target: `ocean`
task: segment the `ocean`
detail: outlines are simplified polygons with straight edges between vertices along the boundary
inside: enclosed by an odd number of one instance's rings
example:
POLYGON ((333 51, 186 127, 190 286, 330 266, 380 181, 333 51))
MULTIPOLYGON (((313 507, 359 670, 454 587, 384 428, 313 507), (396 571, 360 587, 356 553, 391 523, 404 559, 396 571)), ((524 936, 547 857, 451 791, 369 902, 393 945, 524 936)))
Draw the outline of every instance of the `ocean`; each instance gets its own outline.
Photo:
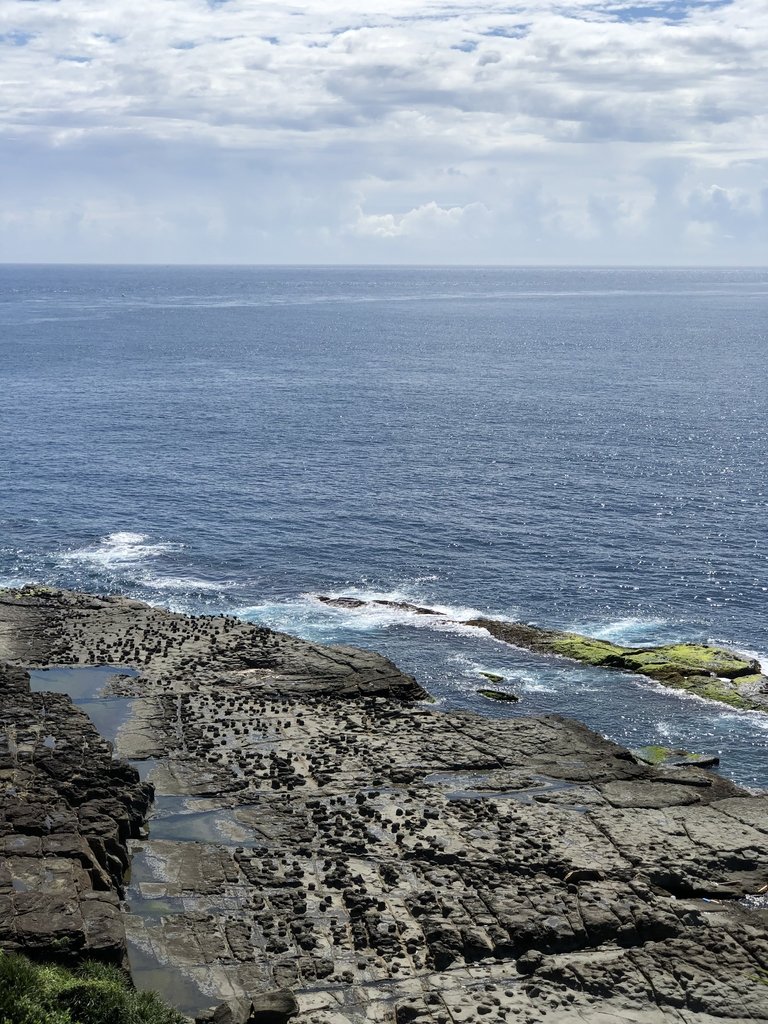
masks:
POLYGON ((750 787, 768 787, 768 714, 739 712, 662 688, 648 680, 517 651, 467 626, 393 609, 343 610, 316 601, 319 593, 417 602, 461 621, 481 612, 643 645, 686 638, 728 644, 768 661, 766 504, 768 500, 768 270, 724 269, 0 266, 0 584, 33 582, 132 596, 180 611, 233 614, 308 638, 378 649, 419 678, 443 708, 465 707, 493 716, 562 712, 631 747, 652 742, 721 756, 721 772, 750 787), (485 671, 501 675, 520 703, 499 705, 477 694, 485 671))

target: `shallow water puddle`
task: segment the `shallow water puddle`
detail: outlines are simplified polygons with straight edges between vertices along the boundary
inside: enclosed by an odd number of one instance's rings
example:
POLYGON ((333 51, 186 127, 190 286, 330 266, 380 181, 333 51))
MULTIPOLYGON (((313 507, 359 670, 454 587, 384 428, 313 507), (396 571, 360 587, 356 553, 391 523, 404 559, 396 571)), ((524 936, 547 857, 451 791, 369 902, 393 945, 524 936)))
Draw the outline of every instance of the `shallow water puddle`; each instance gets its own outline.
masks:
POLYGON ((139 672, 132 668, 113 665, 100 665, 96 666, 56 666, 40 669, 29 669, 32 692, 52 692, 68 694, 76 703, 97 698, 110 679, 115 676, 134 678, 139 677, 139 672))
MULTIPOLYGON (((158 991, 168 1002, 193 1015, 211 1004, 212 1000, 178 964, 166 962, 153 946, 152 931, 164 918, 171 918, 185 911, 184 902, 180 897, 166 895, 166 885, 158 880, 147 846, 139 845, 133 852, 130 875, 126 880, 126 914, 125 919, 129 961, 134 982, 139 989, 158 991)), ((137 678, 140 673, 131 668, 114 665, 62 666, 29 670, 31 691, 67 694, 90 718, 101 736, 114 745, 121 729, 131 718, 134 702, 142 698, 109 695, 109 683, 117 678, 137 678)), ((234 843, 251 835, 227 809, 197 810, 181 798, 159 797, 152 806, 147 824, 153 838, 193 842, 234 843)), ((144 760, 128 760, 145 782, 162 764, 162 760, 151 758, 144 760)), ((43 740, 47 746, 55 745, 56 737, 52 734, 43 740)), ((18 879, 14 885, 23 892, 24 879, 18 879)))
POLYGON ((158 797, 153 806, 149 827, 151 839, 165 839, 185 842, 190 841, 229 845, 236 845, 253 839, 253 830, 245 827, 233 811, 223 808, 196 809, 190 806, 185 798, 173 797, 158 797))
POLYGON ((212 1001, 211 997, 203 993, 192 977, 177 966, 162 962, 155 954, 150 940, 143 928, 143 921, 135 915, 127 915, 126 928, 129 940, 129 959, 131 974, 136 988, 142 991, 155 991, 168 1003, 186 1014, 195 1015, 211 1005, 212 1001))
MULTIPOLYGON (((116 677, 136 678, 140 675, 134 668, 111 666, 58 666, 50 668, 29 670, 31 691, 36 692, 66 693, 90 717, 101 736, 114 745, 118 732, 130 717, 133 697, 123 697, 99 696, 110 681, 116 677)), ((54 742, 56 737, 48 737, 54 742)))

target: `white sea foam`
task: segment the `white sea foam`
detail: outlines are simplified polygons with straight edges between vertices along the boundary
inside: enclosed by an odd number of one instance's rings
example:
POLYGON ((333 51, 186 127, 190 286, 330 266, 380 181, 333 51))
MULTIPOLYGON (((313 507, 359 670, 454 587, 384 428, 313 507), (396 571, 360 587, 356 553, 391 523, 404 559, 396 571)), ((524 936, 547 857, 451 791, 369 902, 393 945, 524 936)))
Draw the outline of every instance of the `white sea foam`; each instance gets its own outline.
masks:
POLYGON ((112 568, 144 562, 168 552, 178 550, 180 545, 163 542, 151 542, 148 534, 126 531, 119 531, 101 538, 97 544, 80 548, 64 553, 61 557, 63 561, 101 566, 105 568, 112 568))
MULTIPOLYGON (((237 609, 236 614, 250 621, 256 621, 287 632, 295 631, 315 639, 326 639, 339 632, 365 633, 378 632, 401 626, 488 637, 485 631, 466 625, 466 620, 485 614, 471 607, 446 605, 414 593, 412 589, 401 588, 386 590, 361 587, 351 587, 326 592, 332 598, 347 597, 368 602, 357 609, 323 603, 316 593, 305 593, 294 598, 251 605, 237 609), (376 601, 411 604, 433 609, 435 614, 421 614, 404 608, 372 603, 376 601)), ((422 578, 412 583, 416 584, 426 581, 422 578)))
MULTIPOLYGON (((490 617, 487 613, 470 606, 460 606, 444 604, 417 593, 407 587, 386 590, 358 587, 351 587, 336 591, 328 591, 327 596, 334 598, 348 597, 366 602, 387 601, 402 604, 409 604, 434 610, 435 616, 424 615, 402 608, 394 608, 378 605, 356 609, 348 609, 358 614, 385 612, 408 617, 408 620, 419 619, 449 618, 457 621, 461 621, 483 616, 490 617)), ((412 581, 416 584, 436 577, 422 577, 412 581)), ((309 598, 314 595, 304 595, 309 598)))
MULTIPOLYGON (((467 676, 481 682, 484 674, 488 673, 500 676, 504 682, 510 684, 516 689, 528 693, 554 693, 558 691, 556 687, 542 681, 540 674, 527 670, 522 670, 518 668, 500 667, 492 663, 476 661, 463 654, 453 655, 450 660, 460 666, 460 671, 467 676)), ((553 674, 549 673, 547 677, 551 678, 553 674)))
POLYGON ((660 630, 666 632, 667 620, 659 618, 628 616, 601 624, 593 622, 577 624, 570 627, 573 631, 582 633, 615 643, 629 645, 647 644, 663 642, 659 638, 660 630))
POLYGON ((159 590, 167 590, 184 592, 215 593, 231 589, 235 585, 233 581, 217 581, 205 580, 194 577, 176 576, 165 577, 146 574, 142 579, 143 585, 159 590))
POLYGON ((59 561, 69 566, 76 565, 104 575, 110 579, 118 577, 121 586, 128 585, 156 594, 161 603, 165 603, 164 595, 168 593, 191 594, 202 594, 219 593, 230 590, 235 584, 230 580, 207 579, 192 575, 165 573, 158 567, 157 560, 163 556, 183 550, 183 545, 151 538, 148 534, 130 531, 118 531, 103 537, 95 544, 68 551, 59 556, 59 561))
POLYGON ((12 577, 0 577, 0 588, 18 588, 32 581, 28 578, 18 577, 12 577))
POLYGON ((327 605, 319 601, 315 595, 305 594, 295 598, 278 601, 269 601, 240 608, 235 613, 245 619, 264 623, 286 632, 297 631, 305 635, 327 636, 337 632, 375 632, 399 625, 413 625, 414 619, 423 617, 400 610, 375 606, 358 609, 352 609, 327 605))

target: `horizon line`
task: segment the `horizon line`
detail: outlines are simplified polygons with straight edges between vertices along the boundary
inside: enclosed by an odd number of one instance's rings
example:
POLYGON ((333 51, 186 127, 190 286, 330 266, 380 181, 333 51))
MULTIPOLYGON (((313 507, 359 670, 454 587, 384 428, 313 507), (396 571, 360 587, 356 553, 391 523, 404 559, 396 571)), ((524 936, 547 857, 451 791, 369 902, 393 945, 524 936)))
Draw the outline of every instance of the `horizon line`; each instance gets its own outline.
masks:
POLYGON ((189 268, 212 269, 222 268, 267 269, 277 268, 284 269, 375 269, 459 269, 616 270, 768 270, 768 263, 749 263, 741 264, 715 263, 681 264, 669 263, 525 263, 433 263, 363 262, 357 263, 337 262, 241 262, 237 261, 205 262, 148 261, 144 262, 96 261, 46 261, 38 260, 0 261, 0 268, 20 267, 145 268, 189 268))

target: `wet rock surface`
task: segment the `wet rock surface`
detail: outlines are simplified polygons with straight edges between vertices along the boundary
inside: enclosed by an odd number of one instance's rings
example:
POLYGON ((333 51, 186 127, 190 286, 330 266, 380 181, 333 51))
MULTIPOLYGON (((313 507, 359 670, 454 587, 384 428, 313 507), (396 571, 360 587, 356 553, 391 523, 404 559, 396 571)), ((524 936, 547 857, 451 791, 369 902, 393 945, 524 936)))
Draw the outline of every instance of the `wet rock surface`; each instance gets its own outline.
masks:
POLYGON ((92 661, 135 666, 141 676, 120 683, 137 698, 116 742, 119 755, 135 760, 156 790, 147 839, 135 841, 125 920, 136 983, 158 988, 202 1020, 288 1019, 315 1024, 493 1021, 768 1021, 768 911, 741 901, 768 884, 768 797, 746 796, 725 779, 696 767, 652 768, 577 723, 557 716, 495 720, 467 713, 437 713, 416 702, 421 688, 377 655, 316 647, 231 620, 183 618, 124 601, 24 591, 0 596, 0 656, 29 663, 92 661))
POLYGON ((30 692, 27 672, 0 662, 0 947, 8 950, 67 958, 84 952, 117 963, 124 961, 126 946, 120 903, 123 878, 129 864, 128 840, 138 835, 152 797, 151 786, 141 783, 137 771, 124 762, 112 758, 112 749, 98 734, 89 718, 63 694, 30 692))

